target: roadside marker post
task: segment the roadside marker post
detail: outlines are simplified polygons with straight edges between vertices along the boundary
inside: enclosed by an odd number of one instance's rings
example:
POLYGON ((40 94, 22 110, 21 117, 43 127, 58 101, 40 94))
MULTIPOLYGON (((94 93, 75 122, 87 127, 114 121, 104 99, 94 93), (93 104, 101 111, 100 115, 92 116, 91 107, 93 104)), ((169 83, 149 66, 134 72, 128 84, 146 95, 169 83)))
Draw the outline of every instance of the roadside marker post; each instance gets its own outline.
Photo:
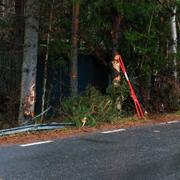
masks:
POLYGON ((126 79, 127 80, 131 95, 132 99, 133 99, 137 114, 138 118, 144 118, 144 113, 138 100, 134 90, 130 81, 127 74, 123 61, 120 55, 118 54, 114 56, 114 60, 117 61, 120 67, 120 68, 122 71, 126 79))

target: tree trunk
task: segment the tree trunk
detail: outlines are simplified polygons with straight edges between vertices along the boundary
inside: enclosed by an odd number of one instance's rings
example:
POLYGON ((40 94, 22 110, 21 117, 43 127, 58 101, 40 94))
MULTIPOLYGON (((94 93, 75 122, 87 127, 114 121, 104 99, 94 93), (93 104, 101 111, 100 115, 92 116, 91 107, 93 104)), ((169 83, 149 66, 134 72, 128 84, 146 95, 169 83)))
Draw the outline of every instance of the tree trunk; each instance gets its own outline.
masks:
MULTIPOLYGON (((118 14, 114 16, 112 27, 112 33, 111 31, 112 39, 112 58, 113 56, 112 65, 112 81, 113 85, 116 90, 117 92, 120 86, 121 77, 120 76, 120 66, 118 62, 114 59, 115 55, 117 54, 120 33, 120 28, 122 17, 118 14)), ((121 95, 118 95, 118 96, 116 100, 116 107, 119 111, 120 113, 122 110, 122 99, 121 95)))
POLYGON ((118 45, 119 41, 120 33, 120 28, 122 17, 123 16, 117 15, 115 16, 114 17, 112 27, 112 33, 111 31, 112 39, 112 52, 113 58, 117 52, 118 45))
POLYGON ((71 95, 74 95, 78 93, 78 76, 77 78, 78 72, 78 42, 79 24, 79 19, 80 9, 80 5, 79 1, 75 2, 77 1, 73 0, 72 21, 72 26, 71 43, 71 64, 70 81, 71 95))
MULTIPOLYGON (((42 113, 43 113, 45 109, 45 105, 46 93, 47 76, 48 75, 47 68, 47 67, 49 55, 49 51, 50 37, 51 32, 52 28, 52 22, 53 14, 54 4, 54 0, 53 1, 53 3, 52 1, 49 17, 49 24, 47 38, 46 48, 46 52, 44 64, 44 71, 43 86, 42 102, 41 114, 42 113)), ((41 122, 45 121, 44 120, 44 114, 42 114, 41 118, 41 122)))
POLYGON ((177 34, 176 19, 176 15, 177 7, 174 7, 173 10, 173 14, 171 18, 171 35, 172 41, 171 52, 173 56, 173 60, 174 72, 173 72, 176 83, 178 78, 176 77, 178 76, 177 73, 178 75, 177 70, 177 61, 176 57, 177 51, 177 34))
POLYGON ((25 123, 28 121, 34 116, 35 104, 36 94, 35 96, 36 82, 36 74, 38 50, 38 40, 39 22, 38 17, 39 19, 39 1, 33 0, 26 0, 25 7, 25 26, 24 47, 24 52, 22 69, 21 90, 20 104, 19 113, 19 123, 20 125, 25 123))

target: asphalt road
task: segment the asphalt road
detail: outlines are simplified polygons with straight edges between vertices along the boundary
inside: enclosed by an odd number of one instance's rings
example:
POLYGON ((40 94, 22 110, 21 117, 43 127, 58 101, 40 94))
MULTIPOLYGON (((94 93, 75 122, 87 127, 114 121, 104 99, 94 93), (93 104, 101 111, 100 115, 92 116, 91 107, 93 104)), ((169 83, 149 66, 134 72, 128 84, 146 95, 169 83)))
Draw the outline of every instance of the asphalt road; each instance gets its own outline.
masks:
POLYGON ((0 147, 0 180, 71 180, 180 180, 180 123, 174 123, 172 124, 140 127, 127 129, 124 131, 104 134, 99 132, 99 133, 53 141, 49 143, 23 147, 18 145, 5 147, 0 147))

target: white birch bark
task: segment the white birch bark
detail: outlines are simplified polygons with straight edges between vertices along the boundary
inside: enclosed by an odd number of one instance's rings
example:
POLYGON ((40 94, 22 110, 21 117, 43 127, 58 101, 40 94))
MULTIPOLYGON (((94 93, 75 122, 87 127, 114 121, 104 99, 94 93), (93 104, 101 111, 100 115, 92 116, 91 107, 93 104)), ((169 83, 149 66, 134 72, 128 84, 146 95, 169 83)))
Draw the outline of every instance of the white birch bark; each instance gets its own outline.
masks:
POLYGON ((172 40, 171 53, 173 54, 173 58, 174 72, 173 72, 175 80, 177 81, 177 61, 176 57, 177 51, 177 32, 176 19, 176 15, 177 7, 174 7, 173 10, 173 14, 170 21, 171 27, 171 36, 172 40))
POLYGON ((36 93, 35 95, 36 83, 36 74, 38 50, 38 40, 39 22, 38 17, 39 19, 39 1, 33 0, 26 0, 25 7, 25 26, 24 47, 24 52, 22 69, 21 90, 20 105, 19 112, 19 116, 18 120, 20 125, 24 123, 28 120, 34 116, 35 104, 35 99, 36 93))

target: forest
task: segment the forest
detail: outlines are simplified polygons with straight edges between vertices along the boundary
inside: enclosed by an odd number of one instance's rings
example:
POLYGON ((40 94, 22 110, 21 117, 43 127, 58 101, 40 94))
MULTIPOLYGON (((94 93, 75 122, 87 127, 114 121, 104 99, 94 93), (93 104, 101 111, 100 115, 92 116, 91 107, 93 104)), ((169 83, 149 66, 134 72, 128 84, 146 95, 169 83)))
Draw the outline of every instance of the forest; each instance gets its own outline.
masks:
POLYGON ((19 126, 27 124, 42 123, 57 120, 60 122, 73 122, 78 126, 86 125, 93 126, 100 122, 111 122, 124 117, 132 116, 136 113, 134 103, 128 85, 127 80, 122 71, 118 72, 113 66, 115 61, 114 58, 118 52, 121 56, 123 61, 129 78, 132 84, 138 100, 145 114, 176 112, 180 112, 180 45, 180 0, 61 0, 0 0, 0 129, 19 126))

